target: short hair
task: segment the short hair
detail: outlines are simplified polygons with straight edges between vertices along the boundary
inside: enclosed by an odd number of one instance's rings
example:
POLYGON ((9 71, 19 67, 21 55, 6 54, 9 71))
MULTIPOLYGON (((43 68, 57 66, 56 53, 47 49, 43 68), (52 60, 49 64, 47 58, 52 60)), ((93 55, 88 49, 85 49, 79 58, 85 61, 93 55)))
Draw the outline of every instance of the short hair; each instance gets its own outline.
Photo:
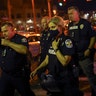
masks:
POLYGON ((50 21, 49 22, 49 23, 52 22, 57 25, 60 26, 64 27, 64 21, 62 17, 58 16, 53 16, 55 17, 52 17, 50 21))
POLYGON ((48 16, 44 16, 44 18, 43 16, 41 20, 45 19, 47 22, 47 24, 50 20, 50 17, 48 16))
POLYGON ((1 28, 2 27, 6 25, 9 26, 14 27, 12 23, 8 22, 4 22, 1 24, 1 28))
POLYGON ((69 10, 73 9, 79 12, 79 8, 76 6, 71 6, 67 9, 69 10))

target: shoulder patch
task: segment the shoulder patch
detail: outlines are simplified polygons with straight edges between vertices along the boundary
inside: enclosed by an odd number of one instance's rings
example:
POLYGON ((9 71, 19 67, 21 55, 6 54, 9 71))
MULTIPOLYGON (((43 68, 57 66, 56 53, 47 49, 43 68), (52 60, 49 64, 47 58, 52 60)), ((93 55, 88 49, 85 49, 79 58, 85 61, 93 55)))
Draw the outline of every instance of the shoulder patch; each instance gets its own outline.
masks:
POLYGON ((73 46, 71 39, 66 39, 65 42, 66 47, 68 48, 72 48, 73 46))
POLYGON ((22 38, 21 41, 23 42, 27 42, 27 39, 26 38, 22 38))

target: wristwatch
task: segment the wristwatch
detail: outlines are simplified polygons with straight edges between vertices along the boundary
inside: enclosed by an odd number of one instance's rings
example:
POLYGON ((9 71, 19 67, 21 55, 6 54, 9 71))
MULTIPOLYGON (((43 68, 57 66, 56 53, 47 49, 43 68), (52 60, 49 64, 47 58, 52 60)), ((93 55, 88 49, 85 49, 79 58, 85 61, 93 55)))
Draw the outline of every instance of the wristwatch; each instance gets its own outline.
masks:
POLYGON ((55 53, 56 52, 60 49, 56 48, 58 49, 55 49, 55 53))

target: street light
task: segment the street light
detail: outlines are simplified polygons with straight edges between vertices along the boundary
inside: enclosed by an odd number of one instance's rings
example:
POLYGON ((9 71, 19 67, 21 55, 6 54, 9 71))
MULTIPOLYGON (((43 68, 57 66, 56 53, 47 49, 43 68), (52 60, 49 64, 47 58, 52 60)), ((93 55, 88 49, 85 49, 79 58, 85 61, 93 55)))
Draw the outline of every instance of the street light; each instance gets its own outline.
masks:
POLYGON ((48 4, 48 8, 49 18, 51 18, 51 10, 50 1, 52 0, 47 0, 48 4))
POLYGON ((32 0, 32 3, 33 15, 34 26, 35 32, 37 32, 36 19, 35 7, 34 0, 32 0))
POLYGON ((11 20, 11 7, 10 0, 7 1, 7 2, 8 14, 9 20, 11 20))

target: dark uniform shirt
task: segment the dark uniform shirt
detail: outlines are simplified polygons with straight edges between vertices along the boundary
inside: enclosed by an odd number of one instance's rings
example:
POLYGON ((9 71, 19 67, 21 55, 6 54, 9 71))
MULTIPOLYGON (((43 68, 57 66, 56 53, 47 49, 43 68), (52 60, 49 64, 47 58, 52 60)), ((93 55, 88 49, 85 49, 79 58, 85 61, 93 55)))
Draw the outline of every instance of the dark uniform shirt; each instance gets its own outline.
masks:
POLYGON ((47 46, 48 42, 48 30, 46 31, 42 31, 40 39, 41 52, 41 53, 45 54, 46 57, 47 48, 48 50, 48 44, 47 46))
POLYGON ((59 32, 54 33, 56 32, 52 32, 48 30, 46 31, 42 31, 41 36, 40 42, 41 50, 41 61, 40 59, 41 63, 45 58, 47 53, 48 53, 48 49, 51 41, 54 39, 55 35, 59 34, 57 33, 59 32))
POLYGON ((70 35, 74 40, 77 46, 77 51, 80 52, 84 52, 88 47, 90 42, 90 38, 94 36, 96 36, 96 32, 92 29, 91 25, 88 21, 84 19, 80 19, 79 23, 74 25, 73 22, 70 23, 68 29, 69 29, 69 33, 70 35))
MULTIPOLYGON (((49 61, 48 65, 49 73, 53 75, 55 79, 58 79, 63 78, 63 80, 66 76, 67 75, 67 78, 69 73, 67 74, 66 73, 69 69, 71 72, 70 67, 72 65, 69 65, 73 62, 69 61, 71 62, 66 66, 62 66, 62 65, 59 61, 56 56, 56 54, 53 48, 52 47, 51 45, 48 51, 49 61)), ((66 36, 63 35, 63 33, 60 37, 59 45, 59 49, 62 54, 63 55, 67 55, 72 56, 75 52, 75 48, 73 42, 70 37, 66 36)))
MULTIPOLYGON (((0 66, 4 72, 15 74, 16 72, 21 71, 24 66, 27 62, 26 55, 22 54, 21 54, 17 52, 13 49, 9 47, 4 46, 0 46, 0 66)), ((15 43, 24 45, 28 47, 28 43, 26 38, 20 35, 17 34, 10 40, 15 43)))

